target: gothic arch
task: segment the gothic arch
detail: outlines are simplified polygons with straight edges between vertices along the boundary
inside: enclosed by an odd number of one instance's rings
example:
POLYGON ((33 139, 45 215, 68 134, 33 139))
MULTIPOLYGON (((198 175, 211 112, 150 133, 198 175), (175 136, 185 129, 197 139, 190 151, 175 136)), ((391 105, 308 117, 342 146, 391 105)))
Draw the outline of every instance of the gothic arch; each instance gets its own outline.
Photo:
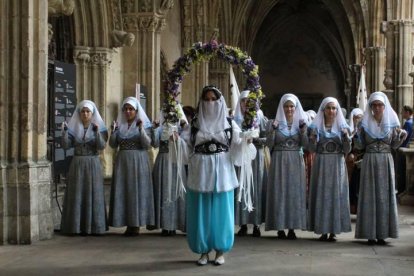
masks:
POLYGON ((112 0, 96 1, 89 1, 75 0, 74 18, 75 32, 75 46, 100 47, 110 47, 110 33, 112 25, 112 10, 107 6, 111 7, 109 2, 112 0))
MULTIPOLYGON (((349 108, 351 103, 349 91, 354 91, 356 86, 355 77, 347 68, 349 64, 361 63, 363 59, 362 50, 373 42, 374 38, 377 41, 383 39, 380 34, 375 37, 368 38, 369 34, 373 36, 369 29, 370 18, 368 12, 370 9, 366 1, 352 1, 340 2, 336 1, 323 0, 321 1, 312 1, 318 10, 318 7, 329 19, 329 25, 316 16, 309 12, 304 19, 302 27, 307 29, 315 37, 319 37, 319 40, 326 48, 337 72, 336 74, 340 84, 336 89, 343 99, 343 103, 349 108)), ((301 5, 309 3, 311 1, 293 0, 263 0, 252 3, 247 3, 237 7, 233 14, 237 14, 236 20, 229 24, 230 20, 225 20, 227 27, 232 29, 236 40, 234 44, 239 45, 242 49, 246 49, 255 59, 261 67, 261 75, 264 73, 262 64, 260 64, 260 59, 255 56, 255 53, 260 52, 260 48, 271 40, 276 41, 280 38, 274 35, 291 25, 292 20, 275 16, 275 10, 282 8, 297 10, 301 5), (258 41, 259 37, 265 38, 262 42, 258 41)), ((264 83, 265 92, 268 92, 264 83)), ((382 5, 379 1, 376 5, 382 5)), ((377 21, 376 26, 381 25, 377 21)), ((228 29, 223 32, 227 33, 228 29)))

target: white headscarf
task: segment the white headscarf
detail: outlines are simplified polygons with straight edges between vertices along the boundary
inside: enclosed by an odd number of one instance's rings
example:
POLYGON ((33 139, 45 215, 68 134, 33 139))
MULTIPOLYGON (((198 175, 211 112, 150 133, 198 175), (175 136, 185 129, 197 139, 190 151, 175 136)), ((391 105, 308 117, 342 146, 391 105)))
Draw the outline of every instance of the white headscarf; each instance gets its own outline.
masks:
POLYGON ((230 128, 230 124, 227 120, 227 108, 225 100, 221 93, 217 88, 210 86, 204 88, 199 103, 198 108, 197 119, 199 126, 199 131, 197 134, 198 139, 197 139, 195 145, 200 144, 210 140, 214 138, 218 142, 225 144, 227 143, 227 139, 225 135, 224 130, 230 128), (207 91, 214 90, 219 99, 213 101, 204 101, 203 96, 207 91))
POLYGON ((140 104, 137 98, 133 97, 127 97, 123 102, 121 107, 118 113, 117 122, 119 129, 120 136, 125 139, 125 138, 129 138, 133 136, 138 134, 139 128, 136 123, 137 123, 138 119, 142 121, 144 129, 148 128, 152 126, 151 122, 140 104), (128 128, 128 122, 123 111, 125 104, 129 104, 137 111, 136 116, 134 120, 128 128))
POLYGON ((182 104, 177 104, 177 113, 179 122, 177 123, 181 124, 183 122, 188 125, 189 123, 187 119, 183 110, 182 104))
POLYGON ((351 112, 349 118, 349 125, 351 133, 353 133, 355 127, 354 124, 354 117, 359 115, 363 115, 364 113, 362 109, 358 108, 354 108, 351 112))
POLYGON ((309 122, 311 123, 315 118, 317 114, 314 110, 307 110, 306 113, 308 114, 309 122))
POLYGON ((246 98, 247 98, 250 92, 249 90, 245 90, 241 92, 239 97, 238 100, 234 114, 234 118, 235 122, 240 126, 238 127, 242 127, 242 124, 244 120, 244 114, 242 110, 241 109, 241 101, 246 98))
POLYGON ((303 109, 299 100, 294 94, 287 93, 283 95, 280 101, 276 114, 275 121, 277 121, 279 126, 278 128, 285 136, 289 136, 298 133, 299 129, 300 120, 303 120, 308 126, 309 122, 308 116, 303 109), (287 101, 291 101, 295 107, 295 111, 293 117, 293 121, 290 130, 289 129, 287 120, 285 114, 284 109, 284 105, 287 101))
POLYGON ((96 107, 95 103, 89 100, 82 100, 77 106, 75 111, 70 120, 68 124, 68 132, 75 138, 77 142, 87 142, 93 139, 94 137, 92 126, 92 124, 97 125, 100 132, 107 131, 105 124, 97 108, 96 107), (80 113, 83 108, 89 109, 92 113, 91 122, 85 133, 85 129, 80 116, 80 113))
POLYGON ((362 126, 367 133, 373 138, 382 139, 389 134, 392 129, 400 126, 400 122, 398 117, 396 113, 391 106, 389 101, 386 95, 382 92, 375 92, 370 95, 368 102, 362 121, 362 126), (379 126, 374 117, 371 108, 371 104, 375 101, 381 101, 385 107, 383 115, 381 122, 379 126))
POLYGON ((318 129, 318 137, 320 133, 321 134, 328 138, 337 136, 342 137, 341 132, 343 128, 350 129, 343 114, 339 103, 336 98, 330 97, 326 97, 322 102, 320 106, 317 114, 310 127, 318 129), (335 119, 331 128, 331 132, 327 132, 325 128, 325 124, 324 111, 325 108, 328 103, 335 103, 336 109, 337 110, 335 119))

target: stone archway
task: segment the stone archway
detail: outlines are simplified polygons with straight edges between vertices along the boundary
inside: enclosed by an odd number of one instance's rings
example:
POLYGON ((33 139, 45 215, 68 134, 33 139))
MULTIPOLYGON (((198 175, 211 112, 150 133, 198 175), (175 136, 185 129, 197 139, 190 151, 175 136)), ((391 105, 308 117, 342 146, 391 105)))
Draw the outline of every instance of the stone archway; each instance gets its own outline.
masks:
POLYGON ((248 48, 252 49, 252 55, 260 66, 263 88, 269 98, 262 107, 266 114, 273 116, 275 112, 275 105, 282 94, 289 92, 297 94, 301 99, 305 109, 317 109, 322 98, 328 96, 333 96, 338 98, 343 106, 349 108, 352 104, 349 91, 355 91, 355 82, 354 75, 347 69, 349 64, 354 64, 356 59, 360 57, 360 49, 365 45, 364 26, 352 27, 352 20, 356 20, 354 16, 363 16, 355 12, 353 16, 345 12, 351 8, 325 1, 299 1, 279 1, 271 8, 255 30, 249 30, 250 34, 255 34, 254 38, 248 41, 248 48))

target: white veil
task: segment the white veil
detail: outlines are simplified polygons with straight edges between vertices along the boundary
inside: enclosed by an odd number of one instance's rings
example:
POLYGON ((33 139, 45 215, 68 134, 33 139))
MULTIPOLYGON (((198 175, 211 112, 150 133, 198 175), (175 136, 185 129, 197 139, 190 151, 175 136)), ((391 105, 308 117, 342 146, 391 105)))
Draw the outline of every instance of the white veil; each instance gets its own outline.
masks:
POLYGON ((239 97, 237 103, 234 114, 234 121, 240 126, 238 127, 242 127, 242 124, 244 120, 244 115, 241 109, 241 108, 240 104, 243 99, 247 98, 250 92, 249 90, 245 90, 241 92, 239 97))
POLYGON ((350 129, 343 114, 339 103, 336 98, 332 97, 326 97, 322 102, 315 118, 312 122, 310 128, 317 129, 319 134, 317 135, 322 134, 326 137, 333 137, 337 136, 341 137, 341 132, 343 128, 350 129), (326 131, 325 125, 324 112, 325 107, 329 103, 334 103, 336 107, 337 112, 335 120, 333 124, 330 132, 326 131))
POLYGON ((117 122, 119 129, 120 136, 125 139, 125 138, 129 138, 135 135, 139 132, 139 127, 138 129, 137 124, 138 119, 142 121, 144 129, 148 128, 152 126, 151 122, 140 104, 137 98, 133 97, 127 97, 122 103, 122 105, 118 113, 117 122), (129 104, 137 111, 135 119, 133 123, 129 126, 124 114, 123 109, 125 104, 129 104))
POLYGON ((82 100, 77 106, 75 111, 70 120, 68 124, 68 132, 79 142, 87 142, 93 139, 94 137, 93 133, 92 124, 97 125, 100 132, 107 131, 105 124, 97 108, 96 107, 95 103, 89 100, 82 100), (80 116, 80 113, 83 108, 88 108, 92 113, 91 123, 87 129, 85 134, 85 129, 80 116))
POLYGON ((351 133, 353 133, 356 126, 354 126, 354 124, 353 120, 355 116, 362 115, 364 114, 363 110, 359 108, 354 108, 351 112, 349 118, 349 125, 351 133))
POLYGON ((221 93, 217 88, 210 86, 207 87, 202 90, 205 91, 213 90, 219 96, 217 100, 213 101, 204 101, 201 96, 198 107, 197 119, 199 126, 199 130, 197 136, 196 145, 203 143, 203 142, 212 140, 214 138, 218 142, 223 144, 227 144, 227 139, 225 135, 224 130, 230 128, 230 124, 227 120, 227 106, 224 98, 221 93))
POLYGON ((369 135, 374 138, 381 139, 388 135, 388 134, 392 128, 400 126, 400 122, 398 117, 396 113, 393 109, 386 95, 382 92, 375 92, 370 95, 362 121, 362 126, 369 135), (374 117, 371 108, 371 104, 375 101, 381 101, 385 107, 382 119, 379 126, 374 117))
POLYGON ((275 119, 278 123, 278 128, 285 136, 289 136, 298 133, 299 129, 300 120, 303 120, 308 126, 309 122, 309 117, 303 109, 301 104, 298 98, 293 94, 288 93, 283 95, 279 103, 275 119), (295 106, 295 110, 292 124, 290 129, 289 129, 284 110, 284 105, 287 101, 291 101, 295 106))

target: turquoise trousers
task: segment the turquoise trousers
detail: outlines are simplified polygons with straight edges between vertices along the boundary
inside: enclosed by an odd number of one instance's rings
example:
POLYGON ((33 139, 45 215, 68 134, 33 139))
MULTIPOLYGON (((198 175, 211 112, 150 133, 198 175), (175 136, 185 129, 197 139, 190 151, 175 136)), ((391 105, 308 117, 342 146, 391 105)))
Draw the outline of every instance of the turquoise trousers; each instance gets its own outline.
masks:
POLYGON ((187 235, 187 239, 190 249, 194 252, 200 254, 209 252, 212 250, 224 252, 230 251, 234 242, 234 191, 216 193, 218 192, 203 193, 192 191, 188 189, 186 195, 187 235))

